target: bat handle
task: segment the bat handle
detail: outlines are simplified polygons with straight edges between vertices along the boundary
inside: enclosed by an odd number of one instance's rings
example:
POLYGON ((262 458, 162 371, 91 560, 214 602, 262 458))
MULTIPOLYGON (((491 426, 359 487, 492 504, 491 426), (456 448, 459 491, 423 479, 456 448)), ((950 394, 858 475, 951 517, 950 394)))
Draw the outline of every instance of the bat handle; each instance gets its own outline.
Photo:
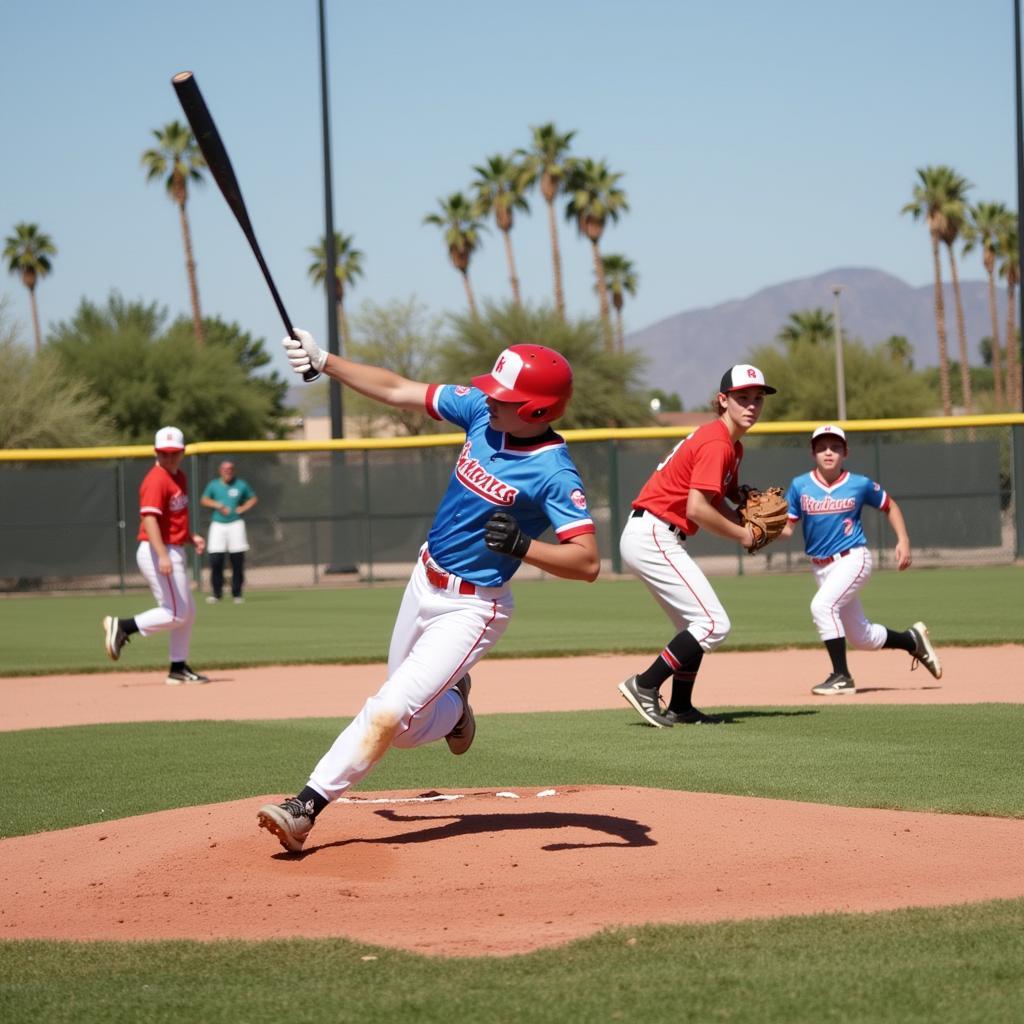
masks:
MULTIPOLYGON (((278 306, 279 311, 287 327, 288 333, 291 338, 296 341, 300 341, 296 332, 272 283, 271 284, 272 294, 274 299, 278 306)), ((320 378, 321 373, 312 367, 305 371, 302 376, 305 383, 312 383, 320 378)))

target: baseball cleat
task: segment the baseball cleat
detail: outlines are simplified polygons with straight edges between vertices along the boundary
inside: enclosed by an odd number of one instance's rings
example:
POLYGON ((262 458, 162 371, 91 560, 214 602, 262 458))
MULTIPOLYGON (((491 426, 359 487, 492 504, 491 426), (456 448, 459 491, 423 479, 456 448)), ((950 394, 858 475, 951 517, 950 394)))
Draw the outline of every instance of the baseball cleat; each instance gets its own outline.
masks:
POLYGON ((664 717, 674 725, 715 725, 722 724, 722 719, 710 716, 695 708, 691 708, 683 712, 678 712, 668 709, 664 711, 664 717))
POLYGON ((106 653, 113 660, 118 661, 122 648, 130 640, 121 627, 119 617, 105 616, 102 622, 102 628, 104 633, 106 653))
POLYGON ((275 835, 283 847, 290 852, 300 852, 313 825, 313 804, 310 800, 304 806, 297 797, 292 797, 279 804, 267 804, 260 808, 257 815, 258 825, 275 835))
POLYGON ((458 690, 462 698, 464 707, 463 714, 450 733, 445 738, 451 752, 456 755, 460 755, 468 751, 474 740, 476 727, 475 718, 472 708, 469 702, 469 694, 471 687, 471 675, 466 674, 454 684, 454 689, 458 690))
POLYGON ((179 671, 173 670, 169 671, 165 681, 167 685, 198 684, 205 684, 210 682, 209 677, 194 671, 186 664, 183 669, 179 671))
POLYGON ((853 679, 844 673, 833 672, 825 681, 812 689, 812 694, 821 695, 854 694, 856 691, 853 679))
POLYGON ((644 688, 638 685, 635 674, 618 685, 618 690, 647 724, 660 728, 672 727, 673 723, 664 713, 660 703, 658 690, 644 688))
POLYGON ((924 623, 919 621, 908 629, 915 641, 916 648, 912 655, 915 660, 915 668, 917 662, 922 663, 935 679, 939 679, 942 675, 942 668, 940 659, 930 640, 927 628, 924 623))

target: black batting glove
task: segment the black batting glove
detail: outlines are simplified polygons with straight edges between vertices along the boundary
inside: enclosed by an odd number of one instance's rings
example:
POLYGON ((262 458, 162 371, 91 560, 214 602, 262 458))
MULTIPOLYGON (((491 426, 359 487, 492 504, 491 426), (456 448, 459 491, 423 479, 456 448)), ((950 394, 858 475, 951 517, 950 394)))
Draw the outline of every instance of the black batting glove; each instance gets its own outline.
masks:
POLYGON ((485 526, 485 542, 488 548, 494 551, 520 559, 526 555, 532 540, 522 532, 513 516, 507 512, 499 511, 492 514, 485 526))

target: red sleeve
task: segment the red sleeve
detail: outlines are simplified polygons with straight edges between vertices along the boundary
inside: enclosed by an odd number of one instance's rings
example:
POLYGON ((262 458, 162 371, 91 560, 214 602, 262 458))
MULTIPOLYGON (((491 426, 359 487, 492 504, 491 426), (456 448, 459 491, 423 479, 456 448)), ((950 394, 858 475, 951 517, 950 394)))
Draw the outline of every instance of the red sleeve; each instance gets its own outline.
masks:
POLYGON ((434 398, 439 386, 436 384, 429 384, 425 398, 425 408, 427 413, 435 420, 442 421, 443 417, 438 413, 435 407, 434 398))
POLYGON ((167 477, 164 473, 158 474, 150 471, 141 483, 139 493, 140 515, 150 514, 162 517, 166 509, 166 502, 167 498, 165 484, 167 477))

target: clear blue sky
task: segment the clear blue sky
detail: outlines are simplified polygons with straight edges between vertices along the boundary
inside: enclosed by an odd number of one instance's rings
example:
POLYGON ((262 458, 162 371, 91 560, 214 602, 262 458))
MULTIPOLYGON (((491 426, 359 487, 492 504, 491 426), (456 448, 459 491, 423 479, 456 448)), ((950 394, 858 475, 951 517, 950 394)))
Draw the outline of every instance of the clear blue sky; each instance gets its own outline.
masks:
MULTIPOLYGON (((327 1, 336 223, 365 253, 365 276, 349 296, 348 307, 417 295, 435 312, 465 309, 462 281, 448 261, 439 229, 421 223, 440 197, 467 187, 486 156, 529 144, 529 126, 549 121, 576 133, 573 153, 606 160, 622 177, 632 210, 606 231, 601 247, 632 259, 640 276, 639 295, 626 306, 627 332, 685 310, 746 296, 766 286, 841 266, 875 266, 917 286, 932 280, 926 229, 898 212, 910 196, 916 167, 947 162, 976 184, 971 197, 1016 204, 1012 0, 788 0, 717 3, 693 0, 525 0, 513 5, 445 0, 327 1)), ((262 248, 294 321, 326 339, 324 300, 307 282, 308 253, 324 229, 316 0, 92 0, 37 0, 5 5, 0 83, 3 148, 0 229, 5 237, 19 220, 37 223, 59 247, 52 274, 36 289, 44 328, 71 316, 83 297, 103 303, 111 291, 189 313, 178 217, 161 186, 146 183, 139 161, 157 127, 183 116, 168 80, 177 70, 193 69, 230 151, 262 248)), ((193 192, 189 205, 204 313, 237 322, 276 349, 284 330, 239 229, 212 181, 193 192)), ((545 208, 538 195, 512 234, 524 293, 532 301, 551 301, 551 277, 545 208)), ((560 220, 568 301, 571 313, 595 313, 589 246, 560 220)), ((509 295, 501 235, 492 229, 470 268, 479 299, 509 295)), ((0 290, 31 340, 27 294, 16 278, 4 274, 0 290)), ((961 276, 981 277, 981 264, 972 258, 961 276)))

